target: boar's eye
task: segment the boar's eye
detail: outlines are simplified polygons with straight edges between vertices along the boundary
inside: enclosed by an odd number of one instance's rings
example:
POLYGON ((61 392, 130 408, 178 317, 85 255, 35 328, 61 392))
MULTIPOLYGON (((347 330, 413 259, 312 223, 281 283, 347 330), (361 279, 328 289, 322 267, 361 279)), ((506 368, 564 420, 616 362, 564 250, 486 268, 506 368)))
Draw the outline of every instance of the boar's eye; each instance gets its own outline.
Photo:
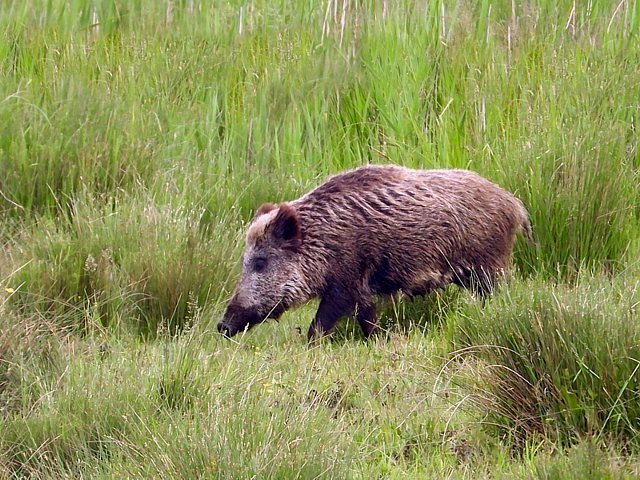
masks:
POLYGON ((264 257, 257 257, 253 259, 252 265, 253 271, 260 273, 260 272, 264 271, 267 265, 267 259, 264 257))

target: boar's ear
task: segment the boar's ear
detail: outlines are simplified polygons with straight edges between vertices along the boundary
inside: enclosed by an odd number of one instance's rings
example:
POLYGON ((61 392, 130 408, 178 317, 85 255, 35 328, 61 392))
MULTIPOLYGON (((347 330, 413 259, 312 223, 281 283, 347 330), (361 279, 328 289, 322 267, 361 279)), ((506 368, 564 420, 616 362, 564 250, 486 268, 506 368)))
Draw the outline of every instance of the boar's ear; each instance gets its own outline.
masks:
POLYGON ((260 206, 260 208, 256 211, 255 216, 255 218, 257 218, 264 214, 268 213, 277 208, 277 205, 276 205, 272 203, 265 203, 260 206))
POLYGON ((301 242, 301 232, 299 220, 296 210, 290 204, 284 203, 279 206, 279 210, 272 222, 272 233, 274 238, 278 243, 281 248, 292 250, 296 250, 299 246, 301 242))

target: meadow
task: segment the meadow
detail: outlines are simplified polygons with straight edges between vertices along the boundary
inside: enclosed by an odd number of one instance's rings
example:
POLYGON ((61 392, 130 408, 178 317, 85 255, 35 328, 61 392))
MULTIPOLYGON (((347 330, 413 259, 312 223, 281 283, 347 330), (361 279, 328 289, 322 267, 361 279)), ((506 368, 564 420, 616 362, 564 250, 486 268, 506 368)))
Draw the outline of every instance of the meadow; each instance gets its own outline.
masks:
POLYGON ((282 0, 25 0, 0 3, 0 479, 153 478, 397 479, 414 478, 626 479, 640 477, 640 54, 640 5, 637 1, 335 0, 286 2, 282 0), (368 163, 393 163, 419 168, 469 168, 513 191, 529 209, 536 242, 517 242, 513 273, 485 304, 455 286, 422 300, 389 299, 381 310, 384 332, 366 342, 353 321, 345 320, 333 337, 309 349, 305 333, 314 312, 314 303, 232 339, 221 338, 215 327, 238 279, 246 226, 261 203, 291 200, 337 172, 368 163))

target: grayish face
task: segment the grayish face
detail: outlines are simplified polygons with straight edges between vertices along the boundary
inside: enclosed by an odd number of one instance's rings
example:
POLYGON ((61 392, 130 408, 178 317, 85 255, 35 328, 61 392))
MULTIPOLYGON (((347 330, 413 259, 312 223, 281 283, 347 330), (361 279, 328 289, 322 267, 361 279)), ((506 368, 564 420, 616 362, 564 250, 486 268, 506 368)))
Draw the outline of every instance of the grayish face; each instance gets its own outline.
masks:
POLYGON ((243 262, 243 270, 234 295, 229 304, 222 320, 218 325, 218 330, 228 336, 232 336, 269 318, 278 318, 291 306, 296 302, 296 298, 302 287, 302 275, 300 275, 297 252, 300 234, 297 218, 293 209, 283 211, 282 207, 258 216, 249 228, 243 262))

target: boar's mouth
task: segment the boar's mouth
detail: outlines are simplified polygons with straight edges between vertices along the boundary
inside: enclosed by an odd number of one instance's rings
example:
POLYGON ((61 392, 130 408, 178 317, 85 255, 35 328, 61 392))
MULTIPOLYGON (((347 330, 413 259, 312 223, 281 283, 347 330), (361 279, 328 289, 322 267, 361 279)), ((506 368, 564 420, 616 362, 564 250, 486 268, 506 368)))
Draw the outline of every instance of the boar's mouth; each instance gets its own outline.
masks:
POLYGON ((232 337, 241 332, 250 329, 257 324, 262 322, 267 319, 279 319, 286 309, 283 305, 279 304, 275 307, 265 314, 259 312, 255 310, 241 307, 232 304, 228 306, 223 318, 217 325, 218 332, 228 337, 232 337))

